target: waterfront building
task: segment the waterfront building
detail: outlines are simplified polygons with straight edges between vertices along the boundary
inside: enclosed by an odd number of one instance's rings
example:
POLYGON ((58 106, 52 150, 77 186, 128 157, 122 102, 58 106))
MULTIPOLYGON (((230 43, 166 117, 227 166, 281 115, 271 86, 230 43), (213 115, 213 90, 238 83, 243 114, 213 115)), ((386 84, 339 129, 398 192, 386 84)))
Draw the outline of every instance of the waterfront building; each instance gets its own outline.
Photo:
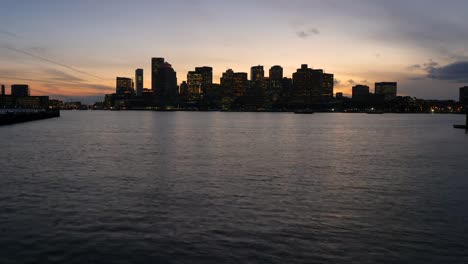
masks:
POLYGON ((379 83, 375 83, 375 94, 383 96, 384 100, 386 101, 390 101, 396 98, 397 96, 397 82, 377 82, 379 83))
POLYGON ((48 108, 49 104, 49 96, 28 96, 26 97, 20 97, 16 98, 16 107, 31 109, 41 109, 48 108))
POLYGON ((356 101, 365 101, 369 99, 370 90, 369 86, 363 85, 356 85, 352 87, 352 99, 356 101))
POLYGON ((168 103, 177 97, 178 93, 178 90, 176 73, 171 64, 166 62, 160 65, 158 69, 158 73, 156 77, 156 84, 157 82, 156 90, 153 89, 155 95, 163 99, 162 104, 168 103), (168 100, 170 101, 163 101, 168 100))
POLYGON ((154 57, 156 58, 152 58, 151 69, 152 85, 151 89, 154 91, 158 90, 158 80, 159 70, 161 66, 165 63, 165 60, 166 59, 162 58, 154 57))
POLYGON ((11 86, 11 93, 12 97, 25 97, 30 96, 30 93, 29 86, 24 84, 14 84, 12 85, 11 86))
POLYGON ((333 97, 333 89, 334 87, 333 74, 324 73, 322 69, 314 69, 308 68, 308 64, 302 64, 300 69, 293 73, 293 89, 290 102, 295 108, 302 107, 308 107, 310 104, 314 104, 326 101, 333 97))
POLYGON ((344 99, 344 94, 341 92, 337 92, 336 95, 336 99, 340 100, 344 99))
POLYGON ((136 69, 135 73, 135 77, 136 93, 137 96, 140 97, 142 96, 144 83, 144 76, 143 69, 136 69))
POLYGON ((5 96, 6 95, 5 86, 6 85, 1 85, 1 96, 5 96))
POLYGON ((123 77, 116 77, 116 94, 120 95, 129 94, 133 94, 133 82, 131 78, 123 77))
POLYGON ((461 87, 459 91, 460 92, 459 95, 459 99, 460 103, 464 105, 468 105, 468 86, 463 86, 465 87, 461 87))

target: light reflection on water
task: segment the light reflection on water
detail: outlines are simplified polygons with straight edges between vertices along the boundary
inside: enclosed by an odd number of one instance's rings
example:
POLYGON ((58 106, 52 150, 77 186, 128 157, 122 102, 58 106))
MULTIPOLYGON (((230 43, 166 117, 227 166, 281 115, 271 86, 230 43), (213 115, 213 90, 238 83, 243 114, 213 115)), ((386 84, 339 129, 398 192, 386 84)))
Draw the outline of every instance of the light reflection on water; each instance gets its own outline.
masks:
POLYGON ((71 111, 62 113, 62 118, 33 122, 0 128, 0 263, 85 263, 187 263, 260 263, 464 263, 468 261, 466 242, 468 238, 468 187, 466 153, 468 136, 451 125, 463 122, 464 116, 448 115, 398 115, 328 114, 298 115, 281 113, 189 113, 71 111))

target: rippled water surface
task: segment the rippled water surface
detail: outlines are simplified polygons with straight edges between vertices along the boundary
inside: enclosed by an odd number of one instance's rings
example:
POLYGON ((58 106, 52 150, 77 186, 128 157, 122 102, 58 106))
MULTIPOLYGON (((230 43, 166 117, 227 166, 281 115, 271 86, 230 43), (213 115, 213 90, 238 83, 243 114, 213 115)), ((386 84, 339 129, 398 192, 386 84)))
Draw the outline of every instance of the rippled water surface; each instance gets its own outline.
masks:
POLYGON ((328 114, 298 115, 282 113, 245 113, 129 112, 71 111, 62 113, 61 118, 0 127, 0 263, 468 263, 468 134, 452 128, 453 124, 462 122, 465 117, 453 115, 402 115, 328 114))

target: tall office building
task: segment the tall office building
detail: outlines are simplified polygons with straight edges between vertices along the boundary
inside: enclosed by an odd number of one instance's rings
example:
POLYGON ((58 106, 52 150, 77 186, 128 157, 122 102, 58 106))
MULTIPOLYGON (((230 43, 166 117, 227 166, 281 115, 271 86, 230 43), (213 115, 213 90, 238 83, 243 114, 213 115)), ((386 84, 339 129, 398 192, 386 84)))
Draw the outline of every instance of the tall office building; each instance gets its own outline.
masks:
POLYGON ((368 99, 369 97, 370 90, 369 86, 363 85, 357 85, 352 87, 352 99, 358 101, 364 101, 368 99))
POLYGON ((308 64, 302 64, 300 69, 293 73, 293 87, 291 97, 291 104, 295 105, 295 107, 302 107, 307 106, 310 104, 325 102, 333 97, 334 83, 334 74, 324 73, 322 69, 314 69, 308 68, 308 64))
POLYGON ((143 69, 136 69, 135 74, 136 93, 136 94, 139 98, 140 97, 142 96, 144 84, 144 74, 143 69))
POLYGON ((460 92, 459 96, 459 100, 461 104, 466 105, 468 105, 468 86, 463 86, 465 87, 461 87, 459 91, 460 92))
POLYGON ((1 95, 4 96, 6 95, 5 86, 6 85, 1 85, 1 95))
POLYGON ((133 82, 131 78, 123 77, 116 77, 116 94, 120 95, 127 94, 133 94, 133 82))
MULTIPOLYGON (((158 67, 158 72, 155 80, 157 84, 154 91, 156 95, 165 99, 174 99, 178 94, 178 90, 176 73, 171 64, 166 62, 158 67)), ((169 101, 163 101, 163 103, 169 103, 169 101)))
POLYGON ((15 85, 11 85, 11 95, 14 97, 25 97, 30 96, 30 92, 29 87, 28 85, 20 84, 13 84, 15 85))
POLYGON ((204 66, 202 67, 196 67, 194 71, 190 71, 187 75, 188 95, 190 100, 198 100, 204 98, 207 94, 211 87, 213 83, 213 67, 204 66))
POLYGON ((251 81, 257 81, 264 80, 264 67, 260 65, 259 66, 255 66, 251 67, 251 81))
POLYGON ((248 76, 248 74, 243 72, 235 72, 231 69, 228 69, 227 71, 222 74, 220 88, 227 94, 231 96, 238 97, 242 97, 246 95, 247 89, 249 85, 248 76))
POLYGON ((329 99, 333 98, 334 92, 334 75, 332 74, 327 73, 323 73, 322 93, 322 97, 325 99, 329 99))
POLYGON ((380 83, 375 83, 375 94, 383 96, 385 101, 390 101, 397 97, 397 82, 378 82, 380 83))
POLYGON ((198 100, 201 98, 202 94, 204 79, 204 78, 203 74, 196 71, 189 71, 187 75, 187 85, 188 89, 187 90, 187 99, 190 100, 198 100))
POLYGON ((247 88, 249 84, 247 73, 239 72, 233 74, 233 92, 234 96, 239 97, 245 96, 246 94, 247 88))
POLYGON ((203 95, 206 95, 207 91, 210 90, 211 87, 213 83, 213 68, 208 66, 204 66, 202 67, 196 67, 195 70, 198 73, 202 75, 202 83, 201 90, 203 95))
POLYGON ((165 59, 163 58, 152 58, 151 74, 152 80, 152 84, 151 88, 154 92, 155 91, 158 89, 158 83, 157 83, 159 72, 159 68, 165 63, 165 59))
POLYGON ((281 81, 283 78, 283 68, 280 66, 276 65, 272 67, 271 67, 269 71, 269 80, 272 81, 281 81))

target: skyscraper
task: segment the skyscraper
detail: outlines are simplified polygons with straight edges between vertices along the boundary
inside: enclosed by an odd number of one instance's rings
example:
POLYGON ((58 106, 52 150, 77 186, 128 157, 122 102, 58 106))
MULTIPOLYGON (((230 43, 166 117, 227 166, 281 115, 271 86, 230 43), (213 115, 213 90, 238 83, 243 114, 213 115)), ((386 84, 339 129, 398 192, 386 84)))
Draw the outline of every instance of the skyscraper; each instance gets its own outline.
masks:
POLYGON ((208 66, 205 66, 201 67, 196 67, 195 70, 196 72, 201 74, 202 76, 202 83, 201 90, 203 95, 206 95, 207 91, 210 90, 211 86, 213 83, 213 68, 208 66))
POLYGON ((249 84, 248 79, 247 73, 239 72, 233 74, 233 92, 234 96, 239 97, 245 96, 246 94, 247 88, 249 84))
POLYGON ((468 105, 468 86, 463 86, 465 87, 461 87, 459 91, 460 92, 459 96, 459 100, 461 104, 466 105, 468 105))
POLYGON ((135 74, 136 91, 136 95, 139 97, 142 96, 144 84, 144 76, 143 69, 136 69, 135 74))
POLYGON ((165 63, 165 59, 163 58, 152 58, 152 64, 151 68, 152 70, 151 74, 152 78, 152 85, 151 89, 154 91, 156 91, 158 89, 158 85, 157 81, 159 72, 159 68, 165 63))
POLYGON ((259 66, 255 66, 251 67, 251 81, 256 81, 265 79, 264 78, 264 67, 260 65, 259 66))
POLYGON ((157 84, 154 91, 158 97, 163 99, 162 103, 172 103, 172 101, 178 94, 177 80, 176 73, 172 67, 172 65, 166 62, 158 67, 158 72, 155 80, 157 84))
POLYGON ((133 94, 133 82, 131 78, 123 77, 116 77, 116 94, 120 95, 127 94, 133 94))
POLYGON ((375 83, 375 94, 377 95, 381 95, 383 96, 385 101, 390 101, 397 97, 397 82, 378 82, 380 83, 375 83))
POLYGON ((332 74, 327 73, 323 73, 322 93, 323 98, 325 99, 329 99, 333 98, 334 90, 334 75, 332 74))
POLYGON ((188 85, 187 98, 189 100, 194 100, 192 101, 200 100, 202 94, 203 80, 204 82, 203 74, 199 72, 195 71, 189 71, 187 75, 187 87, 188 85))
POLYGON ((11 86, 11 95, 14 97, 25 97, 30 96, 30 93, 29 86, 24 84, 14 84, 12 85, 11 86))

